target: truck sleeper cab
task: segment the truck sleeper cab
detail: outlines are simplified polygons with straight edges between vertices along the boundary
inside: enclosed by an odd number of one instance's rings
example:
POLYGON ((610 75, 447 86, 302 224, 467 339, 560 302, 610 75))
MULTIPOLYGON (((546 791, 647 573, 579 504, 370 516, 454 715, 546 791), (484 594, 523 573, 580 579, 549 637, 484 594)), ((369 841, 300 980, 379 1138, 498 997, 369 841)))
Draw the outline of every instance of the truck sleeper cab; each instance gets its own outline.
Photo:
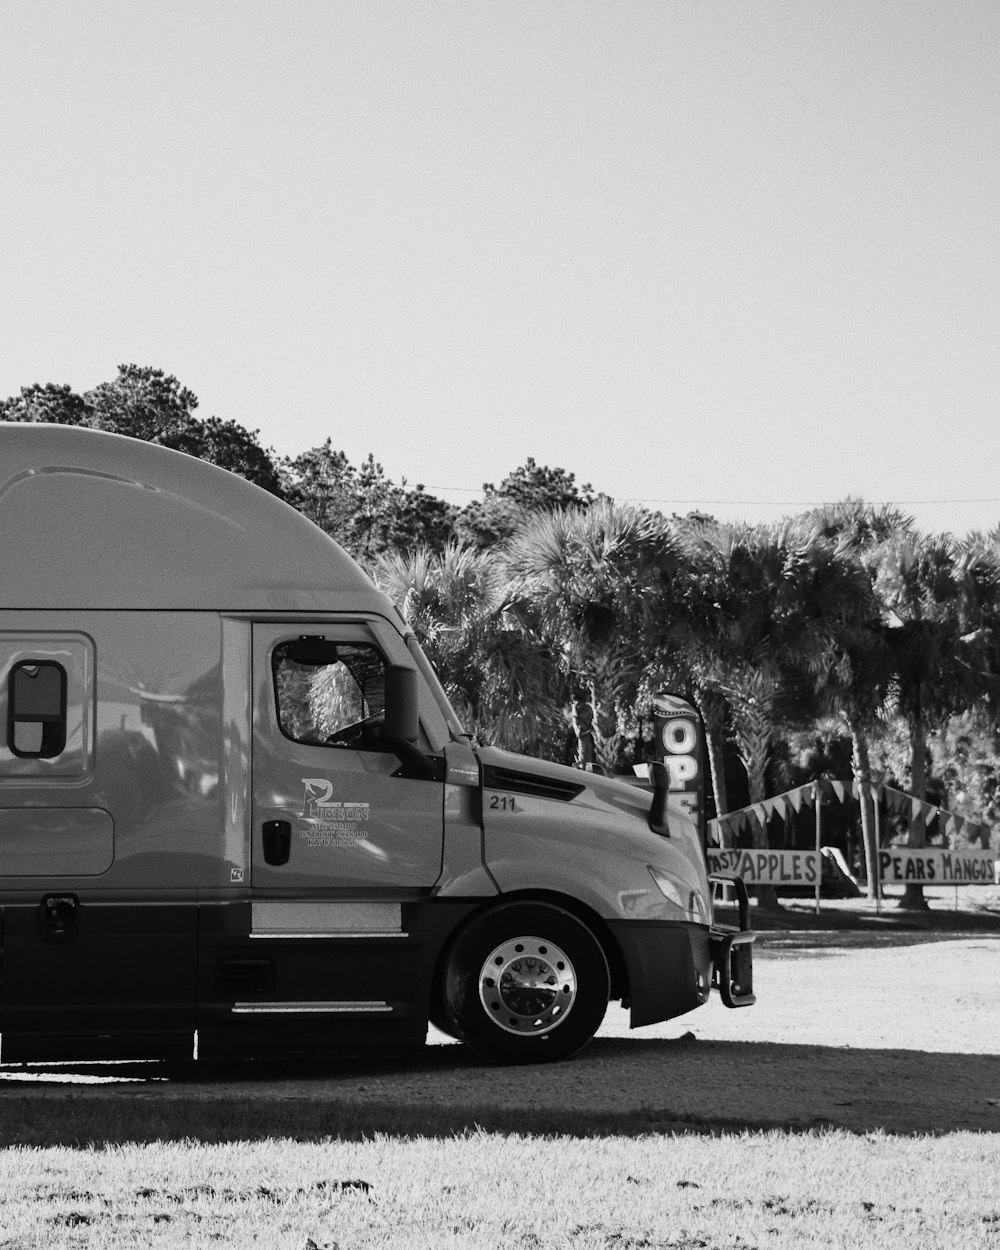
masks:
POLYGON ((652 829, 650 795, 623 783, 471 743, 414 638, 391 603, 337 544, 290 507, 240 478, 176 452, 111 434, 58 426, 0 425, 0 568, 4 589, 0 617, 0 927, 0 1061, 234 1057, 420 1045, 431 1022, 495 1063, 567 1058, 592 1038, 611 998, 630 1005, 632 1027, 669 1019, 704 1002, 714 981, 729 1006, 753 1002, 748 911, 733 932, 713 925, 710 886, 696 829, 680 809, 652 829))

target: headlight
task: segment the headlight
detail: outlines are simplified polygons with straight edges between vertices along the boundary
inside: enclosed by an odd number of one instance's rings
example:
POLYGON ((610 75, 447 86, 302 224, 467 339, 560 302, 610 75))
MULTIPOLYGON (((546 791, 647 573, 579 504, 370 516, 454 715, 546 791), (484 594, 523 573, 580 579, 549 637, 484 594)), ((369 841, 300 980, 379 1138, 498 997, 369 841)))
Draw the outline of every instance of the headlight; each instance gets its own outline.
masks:
POLYGON ((708 911, 705 899, 699 890, 684 888, 664 873, 650 865, 646 866, 657 888, 664 898, 673 904, 689 919, 698 923, 708 923, 708 911))

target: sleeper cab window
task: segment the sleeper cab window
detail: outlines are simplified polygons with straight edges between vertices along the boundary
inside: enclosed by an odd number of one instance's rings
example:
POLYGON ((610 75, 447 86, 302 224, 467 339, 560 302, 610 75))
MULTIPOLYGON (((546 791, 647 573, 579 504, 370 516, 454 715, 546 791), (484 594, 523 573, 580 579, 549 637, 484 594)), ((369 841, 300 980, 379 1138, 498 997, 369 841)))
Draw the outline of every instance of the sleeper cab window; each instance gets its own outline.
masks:
POLYGON ((67 675, 62 665, 49 661, 22 660, 13 666, 8 677, 8 746, 14 755, 23 758, 53 758, 61 754, 66 745, 67 707, 67 675))
POLYGON ((324 638, 303 638, 278 644, 272 655, 272 668, 278 721, 282 733, 293 741, 313 745, 381 750, 385 702, 386 666, 383 657, 373 645, 356 642, 332 642, 324 638))

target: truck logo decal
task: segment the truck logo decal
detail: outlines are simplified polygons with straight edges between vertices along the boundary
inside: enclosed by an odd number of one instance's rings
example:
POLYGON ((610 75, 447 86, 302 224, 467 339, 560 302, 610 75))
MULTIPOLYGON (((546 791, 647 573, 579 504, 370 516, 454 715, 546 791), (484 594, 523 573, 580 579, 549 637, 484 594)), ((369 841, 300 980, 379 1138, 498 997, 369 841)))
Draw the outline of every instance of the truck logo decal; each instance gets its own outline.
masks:
POLYGON ((332 799, 334 785, 328 778, 304 778, 303 810, 300 815, 300 835, 309 847, 331 847, 356 845, 367 839, 367 832, 363 827, 369 820, 370 806, 369 802, 354 802, 332 799))

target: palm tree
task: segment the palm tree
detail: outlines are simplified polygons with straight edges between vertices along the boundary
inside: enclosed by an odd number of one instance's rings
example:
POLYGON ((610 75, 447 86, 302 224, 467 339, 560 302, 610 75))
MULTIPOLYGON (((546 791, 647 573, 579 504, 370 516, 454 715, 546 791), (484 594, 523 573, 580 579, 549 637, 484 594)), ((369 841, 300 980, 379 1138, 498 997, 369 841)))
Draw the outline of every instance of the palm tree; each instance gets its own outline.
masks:
POLYGON ((851 739, 853 773, 858 790, 868 898, 879 898, 878 859, 869 742, 871 734, 879 726, 891 679, 891 661, 883 630, 874 611, 868 622, 846 631, 841 643, 844 663, 834 670, 820 692, 822 705, 840 716, 851 739))
MULTIPOLYGON (((949 535, 922 536, 910 533, 885 548, 875 584, 888 620, 886 636, 892 659, 894 705, 908 726, 910 745, 910 791, 919 801, 925 799, 929 729, 952 715, 984 707, 995 712, 998 690, 998 666, 994 624, 1000 602, 1000 562, 994 552, 974 542, 958 543, 949 535)), ((901 907, 926 908, 927 904, 920 885, 906 885, 901 907)), ((911 821, 909 844, 918 847, 926 845, 926 832, 922 818, 911 821)))
POLYGON ((636 688, 647 666, 641 625, 662 595, 662 586, 677 565, 677 545, 669 523, 660 515, 602 498, 585 508, 562 508, 529 516, 509 539, 501 557, 512 580, 537 609, 562 670, 571 683, 579 748, 578 763, 588 762, 588 756, 610 772, 622 764, 621 720, 625 706, 634 700, 636 688))
POLYGON ((529 604, 511 589, 493 555, 451 544, 440 553, 422 547, 409 552, 390 551, 377 560, 373 573, 376 583, 391 597, 420 641, 464 724, 482 741, 522 750, 550 741, 561 725, 559 689, 554 682, 554 666, 529 604))
MULTIPOLYGON (((769 527, 734 524, 701 524, 683 531, 689 570, 683 606, 686 629, 681 645, 702 683, 725 696, 737 747, 747 775, 751 804, 766 798, 766 772, 775 724, 779 719, 799 720, 816 707, 816 691, 834 673, 848 675, 843 638, 845 626, 861 613, 870 596, 867 580, 858 566, 839 557, 834 543, 822 536, 815 527, 799 517, 769 527)), ((766 886, 758 888, 758 901, 765 907, 777 906, 776 890, 766 886)), ((766 847, 766 829, 754 826, 754 845, 766 847)))
POLYGON ((882 550, 913 531, 913 518, 891 505, 872 505, 854 497, 813 510, 807 517, 823 536, 834 542, 841 559, 860 561, 872 588, 872 597, 862 617, 846 623, 841 642, 846 661, 846 671, 832 672, 822 691, 822 702, 843 720, 851 739, 853 772, 858 789, 868 897, 879 897, 876 836, 869 744, 870 735, 879 729, 891 679, 891 664, 879 602, 873 590, 882 550))

